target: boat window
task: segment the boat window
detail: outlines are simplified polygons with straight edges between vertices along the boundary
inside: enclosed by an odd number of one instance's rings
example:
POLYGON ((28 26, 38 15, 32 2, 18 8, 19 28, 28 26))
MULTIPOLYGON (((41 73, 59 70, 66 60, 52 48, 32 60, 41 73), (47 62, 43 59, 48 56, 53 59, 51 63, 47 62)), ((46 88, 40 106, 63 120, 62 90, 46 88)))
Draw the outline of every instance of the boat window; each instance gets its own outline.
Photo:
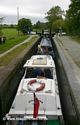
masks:
POLYGON ((44 73, 42 69, 40 68, 34 68, 31 73, 30 78, 35 78, 39 76, 43 76, 44 78, 44 73))
POLYGON ((37 78, 35 77, 41 76, 51 79, 53 78, 52 70, 48 68, 42 68, 44 69, 38 68, 28 68, 26 73, 25 78, 37 78))
POLYGON ((52 48, 50 47, 48 47, 48 51, 52 51, 52 48))
POLYGON ((44 71, 46 79, 47 78, 52 79, 53 78, 52 75, 51 70, 49 68, 45 68, 44 71))
POLYGON ((30 78, 30 75, 33 69, 34 68, 27 68, 27 72, 26 73, 25 78, 30 78))

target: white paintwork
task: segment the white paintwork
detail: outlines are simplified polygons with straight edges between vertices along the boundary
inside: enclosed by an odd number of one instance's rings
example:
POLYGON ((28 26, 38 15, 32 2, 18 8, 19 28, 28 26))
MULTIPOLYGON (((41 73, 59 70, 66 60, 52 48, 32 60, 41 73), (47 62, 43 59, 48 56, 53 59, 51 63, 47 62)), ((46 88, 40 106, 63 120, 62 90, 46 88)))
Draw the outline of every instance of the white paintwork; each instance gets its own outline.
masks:
POLYGON ((35 55, 31 57, 30 60, 29 60, 25 63, 24 67, 55 67, 54 61, 53 60, 51 56, 49 55, 35 55), (37 64, 33 64, 34 60, 38 60, 35 62, 39 62, 37 64), (44 59, 46 63, 45 64, 43 63, 42 65, 42 61, 44 61, 44 59), (40 59, 41 57, 41 61, 40 59))
POLYGON ((42 38, 40 45, 41 46, 51 47, 52 49, 51 40, 48 38, 42 38))
MULTIPOLYGON (((44 83, 45 83, 45 87, 42 91, 36 92, 35 93, 37 97, 40 101, 40 105, 38 115, 39 116, 35 119, 46 119, 44 120, 51 119, 58 119, 58 116, 62 116, 61 107, 59 97, 59 95, 57 83, 56 74, 55 69, 53 72, 53 79, 44 78, 38 79, 40 78, 25 78, 25 73, 22 79, 18 88, 17 93, 15 97, 14 101, 11 108, 9 112, 6 116, 8 118, 10 116, 15 117, 19 117, 19 116, 26 119, 32 119, 32 120, 34 119, 33 116, 34 103, 33 92, 28 90, 27 85, 30 80, 35 79, 36 79, 44 83)), ((51 56, 39 55, 40 56, 37 55, 33 56, 32 55, 31 59, 26 62, 24 66, 24 67, 28 68, 27 67, 49 67, 51 68, 52 66, 52 71, 55 67, 55 65, 53 60, 51 56), (47 63, 44 65, 40 63, 38 66, 38 64, 34 65, 33 63, 34 59, 36 59, 39 58, 46 59, 47 63)))

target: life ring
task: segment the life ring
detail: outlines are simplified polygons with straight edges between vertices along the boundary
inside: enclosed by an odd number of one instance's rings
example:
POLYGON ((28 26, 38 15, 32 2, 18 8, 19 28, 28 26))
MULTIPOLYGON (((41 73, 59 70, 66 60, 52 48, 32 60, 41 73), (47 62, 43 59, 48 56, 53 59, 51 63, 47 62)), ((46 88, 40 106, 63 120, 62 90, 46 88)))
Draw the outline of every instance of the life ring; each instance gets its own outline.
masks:
POLYGON ((30 80, 27 85, 28 89, 28 90, 35 91, 35 92, 43 90, 45 87, 45 83, 43 83, 35 79, 34 80, 30 80), (36 82, 40 84, 40 86, 39 87, 34 89, 32 86, 32 84, 35 84, 36 82))

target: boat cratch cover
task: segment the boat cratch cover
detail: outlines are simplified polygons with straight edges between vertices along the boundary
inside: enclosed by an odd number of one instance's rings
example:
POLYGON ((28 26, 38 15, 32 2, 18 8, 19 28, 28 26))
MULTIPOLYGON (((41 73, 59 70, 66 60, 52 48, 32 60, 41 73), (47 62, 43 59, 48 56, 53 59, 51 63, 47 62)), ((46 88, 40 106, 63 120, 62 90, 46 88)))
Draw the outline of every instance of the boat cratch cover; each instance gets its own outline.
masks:
POLYGON ((40 102, 35 94, 36 93, 33 93, 34 99, 34 107, 33 118, 37 118, 38 114, 39 106, 40 106, 40 102))

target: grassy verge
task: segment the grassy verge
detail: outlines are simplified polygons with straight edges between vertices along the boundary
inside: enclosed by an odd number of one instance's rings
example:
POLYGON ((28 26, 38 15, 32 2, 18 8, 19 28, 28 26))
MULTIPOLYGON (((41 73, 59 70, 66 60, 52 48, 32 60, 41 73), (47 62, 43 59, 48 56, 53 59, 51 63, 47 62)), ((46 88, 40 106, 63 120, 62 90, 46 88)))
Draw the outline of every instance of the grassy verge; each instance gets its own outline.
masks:
POLYGON ((12 51, 5 56, 1 57, 0 60, 0 66, 6 66, 7 65, 21 53, 22 53, 23 50, 28 48, 31 44, 37 40, 37 37, 35 35, 29 42, 22 45, 17 48, 13 51, 12 51))
MULTIPOLYGON (((5 36, 8 40, 11 39, 12 39, 18 36, 18 33, 17 29, 15 28, 5 28, 3 29, 2 30, 3 36, 5 36)), ((19 30, 19 34, 22 35, 23 35, 20 31, 19 30)))
POLYGON ((80 43, 80 36, 71 36, 71 39, 75 41, 76 42, 80 43))
POLYGON ((0 54, 6 51, 16 45, 20 43, 25 40, 25 39, 29 37, 30 36, 21 36, 13 39, 7 40, 6 39, 6 43, 1 45, 0 46, 0 54))
POLYGON ((6 40, 5 44, 0 44, 0 54, 6 51, 16 45, 20 43, 25 40, 25 39, 29 37, 28 35, 22 35, 22 32, 21 34, 20 32, 18 36, 18 32, 16 29, 3 29, 3 36, 7 37, 6 38, 6 40))

